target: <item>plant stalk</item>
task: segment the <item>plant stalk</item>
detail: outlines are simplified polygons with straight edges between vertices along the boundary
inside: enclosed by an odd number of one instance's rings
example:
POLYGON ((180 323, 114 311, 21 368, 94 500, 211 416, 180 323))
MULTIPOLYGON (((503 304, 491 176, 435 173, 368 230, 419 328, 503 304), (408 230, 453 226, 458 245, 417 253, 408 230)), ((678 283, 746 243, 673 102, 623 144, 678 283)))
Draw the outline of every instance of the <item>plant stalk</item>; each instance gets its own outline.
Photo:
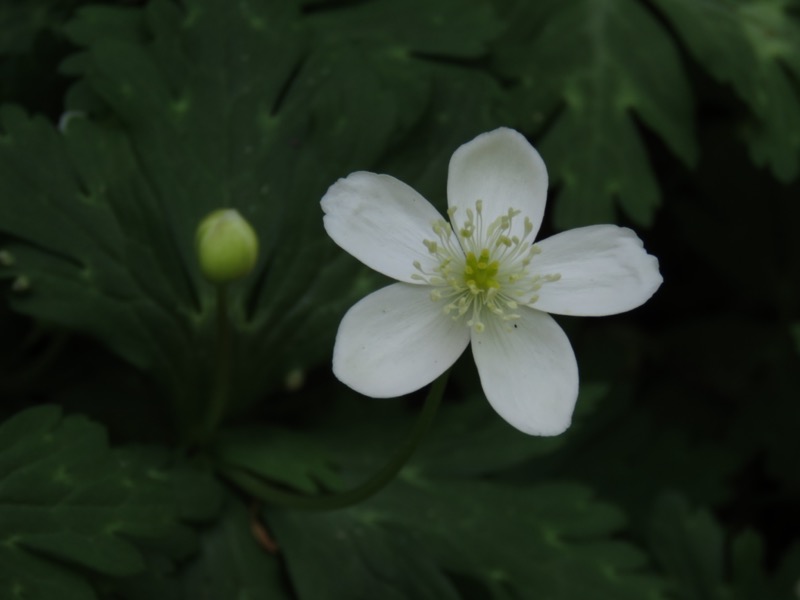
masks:
POLYGON ((224 416, 229 403, 232 354, 232 340, 230 320, 228 315, 227 288, 226 284, 220 284, 215 287, 217 291, 216 316, 216 350, 213 386, 205 414, 205 419, 203 425, 203 441, 208 441, 212 438, 219 426, 224 416))

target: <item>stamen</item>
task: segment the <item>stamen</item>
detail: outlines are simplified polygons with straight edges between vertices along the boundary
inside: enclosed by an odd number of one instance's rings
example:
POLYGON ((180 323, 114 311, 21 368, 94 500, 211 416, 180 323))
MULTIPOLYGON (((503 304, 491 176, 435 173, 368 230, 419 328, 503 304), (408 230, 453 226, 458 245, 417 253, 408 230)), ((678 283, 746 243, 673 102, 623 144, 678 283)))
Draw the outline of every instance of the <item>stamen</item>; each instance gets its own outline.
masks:
POLYGON ((424 240, 423 243, 436 266, 423 267, 419 260, 412 263, 416 272, 410 276, 412 281, 433 286, 429 296, 433 302, 447 301, 442 308, 443 313, 458 321, 470 312, 466 324, 478 334, 486 329, 484 315, 510 322, 521 317, 517 311, 521 305, 531 305, 538 300, 541 286, 560 280, 559 273, 537 273, 530 271, 534 256, 541 254, 541 248, 532 243, 533 223, 529 217, 524 217, 521 232, 513 233, 516 220, 522 212, 512 208, 488 224, 483 221, 484 202, 478 198, 473 207, 464 208, 465 219, 458 223, 456 207, 448 208, 450 223, 442 219, 430 224, 437 240, 424 240))

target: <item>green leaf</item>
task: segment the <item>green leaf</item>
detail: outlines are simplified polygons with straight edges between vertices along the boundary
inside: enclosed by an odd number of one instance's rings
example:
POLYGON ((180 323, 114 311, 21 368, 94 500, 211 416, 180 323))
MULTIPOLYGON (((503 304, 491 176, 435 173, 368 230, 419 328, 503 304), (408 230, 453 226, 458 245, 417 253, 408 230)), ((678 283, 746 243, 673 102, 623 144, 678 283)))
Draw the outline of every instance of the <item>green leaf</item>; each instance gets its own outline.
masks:
POLYGON ((709 434, 709 427, 721 426, 718 406, 708 405, 708 397, 697 390, 697 380, 693 378, 694 388, 662 382, 655 391, 646 384, 633 381, 617 384, 603 400, 597 412, 577 434, 565 451, 546 456, 528 467, 538 473, 558 472, 559 476, 578 480, 594 489, 606 499, 625 509, 635 529, 641 527, 649 516, 650 505, 664 489, 679 489, 693 501, 718 507, 731 499, 730 479, 748 458, 742 449, 727 445, 709 434), (693 424, 687 426, 685 415, 693 410, 693 424))
POLYGON ((0 7, 0 55, 9 54, 21 54, 30 50, 36 36, 48 26, 52 24, 54 10, 60 2, 56 0, 49 2, 5 2, 0 7))
POLYGON ((374 0, 355 5, 346 10, 326 10, 312 16, 311 22, 319 35, 329 39, 345 39, 378 46, 389 46, 397 53, 445 57, 474 58, 486 53, 488 43, 505 25, 496 16, 488 0, 478 0, 466 5, 459 0, 439 0, 435 3, 424 0, 407 0, 400 2, 393 0, 374 0))
POLYGON ((374 284, 348 255, 336 250, 323 233, 319 200, 329 185, 352 170, 367 168, 413 130, 428 108, 432 94, 446 94, 459 83, 457 77, 440 78, 443 57, 477 57, 500 26, 485 3, 415 3, 416 11, 390 0, 304 11, 292 3, 255 2, 231 4, 222 0, 154 1, 142 8, 86 7, 64 29, 81 51, 64 62, 64 72, 79 79, 68 98, 69 115, 61 129, 8 106, 0 112, 0 228, 15 239, 7 248, 14 260, 0 275, 15 281, 14 309, 99 339, 121 357, 149 373, 172 400, 182 429, 191 431, 212 377, 215 293, 196 268, 194 228, 210 210, 235 207, 259 232, 262 254, 253 275, 229 289, 230 316, 235 335, 234 408, 244 409, 280 387, 289 373, 302 372, 328 358, 338 322, 345 309, 374 284), (474 28, 467 37, 452 29, 453 22, 474 28), (364 30, 363 23, 373 18, 382 25, 364 30))
MULTIPOLYGON (((498 474, 526 463, 532 459, 552 454, 565 445, 571 438, 573 431, 554 437, 540 437, 523 435, 506 423, 491 407, 482 394, 470 394, 456 402, 445 402, 439 410, 431 429, 420 444, 406 469, 431 477, 455 477, 463 478, 498 474)), ((316 465, 323 460, 336 466, 342 481, 347 470, 375 471, 407 437, 412 429, 419 407, 412 408, 404 402, 376 402, 361 398, 344 397, 337 399, 335 407, 325 406, 308 410, 316 413, 316 420, 306 427, 305 431, 313 440, 311 448, 325 450, 310 465, 316 465)), ((579 413, 589 408, 605 390, 603 385, 583 384, 580 392, 579 413)), ((325 404, 330 403, 330 397, 325 394, 325 404)), ((297 447, 296 452, 302 454, 304 449, 297 447)), ((464 389, 474 389, 468 383, 464 389)))
POLYGON ((521 3, 513 19, 519 23, 498 46, 497 64, 502 73, 518 80, 514 110, 526 129, 539 129, 547 122, 539 147, 554 181, 562 188, 555 209, 555 224, 559 229, 617 220, 614 209, 618 206, 634 223, 651 225, 662 195, 635 119, 654 131, 683 163, 694 166, 698 155, 693 129, 692 101, 688 81, 681 66, 678 51, 666 31, 638 0, 578 0, 571 2, 521 3))
POLYGON ((458 581, 471 580, 480 584, 487 593, 480 597, 507 598, 520 595, 559 599, 661 599, 657 580, 636 572, 644 565, 644 558, 633 546, 607 538, 622 525, 621 513, 595 500, 587 489, 577 485, 553 484, 518 487, 479 481, 442 481, 406 476, 368 502, 354 508, 322 514, 284 511, 264 512, 286 557, 288 571, 301 599, 308 600, 335 598, 341 589, 353 590, 352 598, 459 598, 458 581))
POLYGON ((764 571, 764 545, 759 534, 749 529, 735 536, 729 544, 725 534, 717 519, 704 509, 693 510, 680 494, 670 493, 661 496, 656 504, 651 522, 650 541, 653 552, 665 573, 672 579, 672 597, 682 600, 755 600, 786 597, 780 580, 770 581, 764 571))
POLYGON ((138 449, 112 451, 108 447, 103 428, 81 417, 64 417, 56 406, 43 406, 24 411, 0 425, 0 596, 12 598, 95 598, 86 577, 88 573, 117 577, 138 573, 145 568, 140 548, 154 548, 164 555, 176 558, 184 557, 196 548, 195 534, 182 521, 209 518, 218 506, 218 490, 206 476, 186 469, 168 467, 161 451, 138 449))
POLYGON ((73 50, 59 34, 59 28, 69 14, 77 6, 90 0, 11 0, 0 3, 0 102, 16 102, 55 117, 63 110, 62 95, 68 82, 57 73, 58 66, 68 52, 73 50))
POLYGON ((419 455, 413 462, 413 469, 418 470, 428 476, 451 476, 468 477, 494 473, 523 463, 537 456, 548 454, 563 446, 566 438, 562 436, 550 437, 537 437, 522 435, 497 415, 482 395, 469 397, 462 403, 442 409, 432 432, 421 444, 419 455))
MULTIPOLYGON (((560 447, 564 440, 533 438, 511 430, 483 400, 472 396, 467 402, 443 406, 425 442, 396 480, 372 498, 349 509, 324 512, 282 510, 266 507, 263 514, 286 561, 286 567, 299 597, 305 600, 334 598, 345 589, 352 598, 461 598, 466 586, 486 592, 466 596, 505 598, 535 594, 555 600, 577 598, 637 599, 660 598, 658 581, 641 570, 646 560, 633 546, 611 539, 625 521, 621 512, 597 500, 585 486, 569 484, 513 485, 496 480, 503 471, 560 447)), ((325 443, 339 468, 347 490, 368 477, 406 436, 413 417, 401 403, 362 402, 339 402, 335 413, 318 415, 320 424, 311 428, 315 442, 325 443)))
POLYGON ((384 158, 377 170, 391 174, 401 180, 410 184, 444 213, 447 207, 446 196, 447 170, 451 156, 456 149, 479 134, 508 124, 509 120, 504 107, 506 101, 505 94, 495 79, 478 70, 433 64, 428 71, 433 81, 427 110, 406 139, 394 147, 392 153, 384 158))
POLYGON ((301 600, 312 600, 341 597, 342 590, 347 590, 352 599, 385 598, 389 600, 403 600, 408 598, 431 599, 453 599, 459 597, 452 583, 423 556, 418 540, 410 536, 408 532, 384 519, 385 515, 377 511, 371 513, 364 507, 359 513, 353 509, 323 513, 306 514, 301 512, 265 513, 266 518, 275 534, 284 556, 293 586, 301 600))
POLYGON ((254 509, 247 510, 238 498, 227 496, 221 515, 213 524, 203 530, 199 550, 191 560, 180 565, 151 562, 146 572, 132 577, 117 579, 108 586, 109 598, 131 600, 259 600, 265 598, 281 600, 290 598, 279 555, 268 552, 257 540, 255 532, 259 531, 261 535, 269 535, 254 509))
POLYGON ((764 597, 765 578, 762 566, 764 558, 764 545, 760 536, 752 530, 746 530, 735 537, 731 545, 731 569, 733 573, 733 597, 737 600, 757 600, 764 597))
POLYGON ((582 382, 573 423, 568 431, 559 436, 543 437, 523 435, 499 417, 482 394, 469 396, 459 404, 443 407, 431 434, 423 442, 411 468, 432 477, 470 477, 497 474, 516 467, 526 469, 532 460, 555 455, 579 436, 587 415, 593 411, 597 402, 605 396, 608 390, 605 384, 582 382))
POLYGON ((784 181, 794 180, 800 171, 800 97, 796 83, 800 73, 800 24, 792 9, 792 0, 656 0, 657 5, 674 25, 690 51, 702 66, 715 78, 732 86, 741 100, 747 104, 756 121, 747 135, 752 159, 759 166, 769 166, 775 176, 784 181))
POLYGON ((695 600, 724 599, 726 594, 723 586, 724 568, 724 539, 723 532, 714 518, 706 511, 692 511, 685 500, 677 495, 663 495, 655 508, 651 526, 651 546, 656 557, 664 570, 674 579, 681 598, 695 600))
POLYGON ((255 526, 265 532, 264 524, 256 522, 257 511, 248 511, 232 496, 227 500, 223 514, 210 530, 204 532, 200 553, 181 573, 181 577, 185 598, 195 600, 215 600, 219 599, 242 600, 260 600, 266 598, 273 600, 289 599, 279 557, 268 553, 266 549, 258 544, 253 531, 255 526))
POLYGON ((341 485, 338 474, 333 470, 323 445, 309 435, 273 427, 249 427, 226 431, 221 434, 211 450, 216 460, 223 465, 228 465, 247 470, 266 479, 309 494, 318 493, 322 490, 339 489, 341 485))

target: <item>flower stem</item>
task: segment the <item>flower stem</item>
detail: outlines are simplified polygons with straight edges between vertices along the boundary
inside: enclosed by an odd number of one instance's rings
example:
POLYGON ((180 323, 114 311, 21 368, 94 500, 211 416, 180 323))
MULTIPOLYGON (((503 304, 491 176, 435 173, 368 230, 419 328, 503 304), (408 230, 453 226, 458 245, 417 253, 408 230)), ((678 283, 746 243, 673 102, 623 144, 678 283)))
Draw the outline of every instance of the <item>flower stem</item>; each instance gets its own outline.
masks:
POLYGON ((230 391, 231 359, 231 329, 228 315, 227 298, 227 285, 220 284, 215 287, 217 291, 216 316, 216 345, 215 368, 212 392, 206 409, 203 433, 204 441, 208 441, 216 431, 225 413, 228 404, 230 391))
POLYGON ((430 427, 439 408, 448 377, 449 370, 434 381, 426 398, 423 408, 408 438, 397 449, 383 467, 358 486, 345 492, 314 496, 299 494, 274 487, 268 481, 249 471, 236 467, 227 466, 223 468, 221 474, 230 481, 268 504, 279 507, 312 510, 331 510, 344 508, 358 503, 377 493, 392 481, 409 460, 430 427))

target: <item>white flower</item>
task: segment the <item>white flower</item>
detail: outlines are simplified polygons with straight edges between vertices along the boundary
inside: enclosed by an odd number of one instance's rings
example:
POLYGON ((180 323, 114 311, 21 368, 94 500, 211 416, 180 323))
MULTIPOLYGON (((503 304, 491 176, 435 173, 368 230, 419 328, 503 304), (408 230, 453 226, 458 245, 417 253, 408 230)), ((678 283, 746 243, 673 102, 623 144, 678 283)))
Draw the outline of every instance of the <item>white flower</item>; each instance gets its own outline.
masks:
POLYGON ((450 160, 447 187, 449 224, 418 192, 391 176, 357 171, 332 185, 321 201, 326 231, 339 246, 373 269, 399 281, 363 298, 347 312, 338 330, 333 357, 334 375, 353 389, 370 397, 397 397, 426 386, 450 367, 470 343, 485 395, 496 411, 514 427, 529 434, 556 435, 568 428, 578 393, 578 371, 574 354, 565 333, 547 313, 589 316, 611 315, 632 309, 647 301, 662 283, 656 258, 646 253, 634 231, 613 225, 597 225, 570 230, 533 244, 543 218, 548 181, 545 165, 536 150, 518 132, 503 128, 481 135, 457 149, 450 160))

